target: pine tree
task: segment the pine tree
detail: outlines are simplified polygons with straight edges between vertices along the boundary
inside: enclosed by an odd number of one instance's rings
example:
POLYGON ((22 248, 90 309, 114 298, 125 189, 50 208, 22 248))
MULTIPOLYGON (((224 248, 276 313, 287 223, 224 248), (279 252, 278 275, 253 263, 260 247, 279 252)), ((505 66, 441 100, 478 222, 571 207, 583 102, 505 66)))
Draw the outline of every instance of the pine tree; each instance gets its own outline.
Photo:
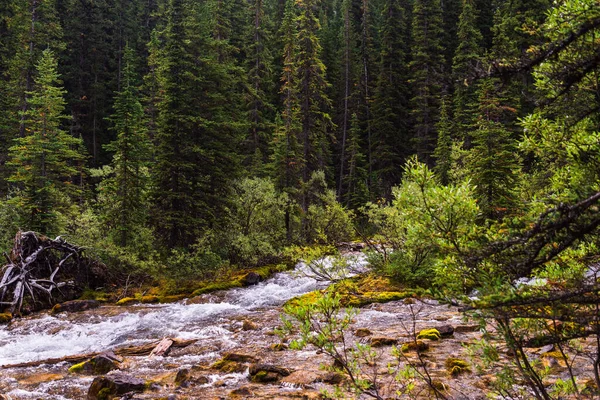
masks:
MULTIPOLYGON (((320 24, 315 12, 319 5, 318 0, 297 0, 299 11, 296 21, 298 29, 296 36, 297 50, 295 62, 295 84, 297 88, 299 117, 301 128, 301 141, 303 148, 304 167, 302 173, 303 182, 307 182, 314 171, 322 170, 328 173, 330 166, 330 130, 333 124, 328 113, 331 103, 326 94, 328 84, 325 78, 325 67, 320 58, 321 46, 317 34, 320 28, 320 24)), ((302 207, 305 211, 309 208, 305 197, 302 202, 302 207)))
POLYGON ((516 202, 515 188, 518 180, 518 163, 514 141, 511 137, 510 131, 502 124, 503 114, 507 112, 503 104, 503 100, 499 95, 499 81, 489 78, 480 83, 479 91, 479 114, 477 124, 477 128, 473 133, 473 146, 468 157, 468 168, 473 183, 476 187, 476 193, 483 215, 489 219, 497 219, 511 211, 516 202))
MULTIPOLYGON (((281 79, 282 83, 281 93, 283 101, 283 107, 272 144, 274 177, 277 188, 288 195, 290 202, 295 200, 299 203, 300 189, 302 185, 302 172, 304 168, 303 149, 298 139, 300 135, 300 126, 298 118, 298 103, 297 88, 295 81, 296 36, 295 9, 293 0, 287 0, 280 35, 283 39, 283 66, 281 79)), ((285 214, 285 221, 287 241, 290 242, 292 238, 291 211, 291 206, 287 206, 285 214)))
POLYGON ((54 53, 48 49, 43 52, 37 67, 37 76, 34 82, 34 90, 27 93, 29 106, 22 117, 26 127, 25 136, 17 138, 10 150, 10 158, 8 164, 12 171, 9 181, 19 190, 11 201, 24 211, 25 219, 21 221, 23 229, 32 229, 45 234, 56 233, 58 214, 66 210, 80 193, 80 188, 73 179, 81 173, 78 167, 85 157, 80 153, 81 140, 66 133, 61 127, 62 123, 66 118, 64 114, 65 107, 64 90, 60 85, 57 62, 54 53))
POLYGON ((379 64, 379 74, 375 91, 372 110, 373 168, 379 187, 379 194, 387 197, 391 196, 391 187, 400 181, 400 167, 411 153, 409 127, 409 91, 407 86, 408 76, 408 67, 406 39, 408 35, 407 22, 407 5, 400 0, 386 0, 385 7, 379 64))
POLYGON ((251 6, 253 20, 251 26, 249 43, 246 50, 247 56, 246 61, 249 85, 248 104, 250 127, 245 147, 246 157, 253 161, 245 163, 251 165, 255 176, 263 171, 269 155, 269 146, 272 139, 272 134, 274 127, 274 120, 275 110, 273 93, 275 86, 273 77, 274 71, 271 47, 272 40, 271 33, 271 23, 265 11, 264 0, 254 0, 251 6))
POLYGON ((145 198, 148 187, 148 175, 147 170, 150 157, 150 149, 145 124, 144 111, 139 99, 139 93, 137 89, 133 49, 126 47, 124 57, 121 81, 122 89, 116 95, 113 114, 110 119, 112 127, 116 134, 116 139, 104 147, 113 154, 112 167, 114 175, 104 181, 102 187, 105 191, 108 209, 105 216, 108 223, 116 234, 115 241, 121 246, 128 246, 137 228, 146 222, 145 198))
POLYGON ((344 191, 343 203, 348 207, 353 208, 357 208, 365 204, 369 199, 369 193, 367 185, 367 176, 368 172, 366 166, 366 158, 362 149, 360 123, 356 113, 352 115, 347 146, 347 171, 344 175, 343 187, 344 191))
POLYGON ((436 125, 439 119, 440 100, 442 96, 444 63, 442 40, 443 36, 442 27, 442 20, 440 0, 416 0, 414 4, 412 31, 412 60, 411 64, 413 93, 412 102, 412 108, 414 127, 414 133, 417 154, 421 160, 429 162, 436 140, 436 125))
POLYGON ((459 44, 453 59, 452 71, 455 88, 453 100, 454 106, 454 122, 457 136, 465 141, 465 146, 470 147, 469 133, 473 128, 475 122, 473 116, 475 112, 477 100, 476 86, 472 78, 482 66, 482 59, 483 51, 481 47, 482 36, 476 24, 477 18, 477 11, 474 5, 474 0, 463 0, 462 9, 459 20, 458 31, 459 44))
POLYGON ((358 61, 358 53, 357 48, 358 38, 352 12, 352 4, 351 0, 344 0, 342 3, 342 23, 340 29, 340 36, 342 40, 342 54, 341 56, 342 62, 340 67, 342 79, 339 79, 337 100, 338 108, 336 122, 339 129, 339 138, 338 143, 340 143, 338 175, 338 190, 337 194, 339 199, 344 198, 344 187, 343 183, 345 179, 347 143, 349 139, 349 132, 353 110, 358 111, 357 102, 359 93, 357 93, 356 88, 359 83, 360 69, 358 61))
POLYGON ((450 183, 450 173, 452 166, 452 151, 453 139, 452 134, 453 128, 451 119, 449 113, 449 102, 447 98, 443 98, 440 114, 440 119, 437 125, 438 136, 437 145, 433 155, 436 161, 435 169, 434 169, 442 184, 446 185, 450 183))
POLYGON ((241 116, 241 70, 233 65, 231 49, 224 36, 219 36, 223 28, 219 24, 219 18, 211 12, 219 12, 210 4, 200 4, 183 0, 170 0, 166 8, 166 27, 158 35, 156 46, 151 58, 154 77, 148 80, 156 83, 155 104, 156 112, 155 157, 152 200, 155 211, 152 219, 158 234, 167 247, 185 246, 193 243, 201 232, 217 223, 226 206, 225 200, 231 182, 238 175, 241 116))

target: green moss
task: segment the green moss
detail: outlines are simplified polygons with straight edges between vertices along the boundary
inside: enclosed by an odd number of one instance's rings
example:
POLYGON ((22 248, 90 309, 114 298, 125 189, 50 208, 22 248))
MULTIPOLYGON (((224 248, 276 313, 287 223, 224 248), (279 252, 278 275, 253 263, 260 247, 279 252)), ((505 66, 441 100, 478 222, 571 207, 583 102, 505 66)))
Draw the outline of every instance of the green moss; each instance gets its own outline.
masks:
POLYGON ((218 370, 226 373, 230 373, 241 372, 245 371, 246 367, 240 363, 232 361, 222 359, 217 361, 211 365, 211 367, 218 370))
POLYGON ((412 351, 416 351, 420 352, 428 350, 429 346, 428 344, 421 340, 416 340, 418 341, 413 341, 402 344, 401 348, 401 352, 404 353, 410 352, 412 351))
POLYGON ((61 308, 62 308, 60 304, 57 304, 53 306, 51 310, 51 314, 56 314, 61 312, 61 308))
POLYGON ((68 369, 68 372, 73 373, 79 373, 83 372, 84 367, 87 362, 88 361, 85 361, 77 364, 75 364, 68 369))
POLYGON ((447 370, 452 376, 456 376, 467 372, 471 372, 470 366, 466 361, 456 358, 448 358, 445 363, 445 366, 447 370))
POLYGON ((112 389, 108 388, 103 388, 98 392, 97 397, 98 400, 109 400, 113 394, 113 393, 112 389))
POLYGON ((140 300, 141 302, 142 303, 147 304, 151 303, 155 303, 159 302, 159 300, 158 296, 152 295, 145 295, 147 296, 142 296, 140 300))
POLYGON ((195 296, 216 291, 220 290, 224 290, 238 287, 242 287, 242 283, 238 280, 233 280, 226 282, 216 282, 208 284, 195 290, 191 295, 195 296))
POLYGON ((134 298, 129 297, 125 297, 116 302, 116 305, 128 305, 133 303, 138 302, 138 300, 134 298))
POLYGON ((110 296, 107 292, 103 291, 99 291, 90 289, 85 289, 83 293, 79 298, 81 300, 95 300, 101 302, 105 302, 109 301, 110 296))
POLYGON ((11 313, 0 313, 0 323, 7 323, 11 321, 13 317, 11 313))
POLYGON ((421 330, 417 336, 417 339, 428 339, 434 341, 440 340, 441 336, 438 330, 434 328, 430 329, 427 329, 421 330))
POLYGON ((164 296, 159 296, 158 298, 158 302, 161 303, 170 303, 179 301, 187 297, 186 295, 166 295, 164 296))

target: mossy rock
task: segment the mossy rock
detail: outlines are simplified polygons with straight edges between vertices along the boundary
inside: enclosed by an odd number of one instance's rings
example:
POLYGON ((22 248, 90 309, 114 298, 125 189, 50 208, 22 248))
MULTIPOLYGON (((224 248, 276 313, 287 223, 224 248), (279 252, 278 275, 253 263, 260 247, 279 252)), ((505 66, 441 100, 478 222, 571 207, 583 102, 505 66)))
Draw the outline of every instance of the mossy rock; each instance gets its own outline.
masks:
POLYGON ((398 340, 394 338, 386 337, 372 337, 370 341, 370 345, 373 347, 380 347, 393 345, 397 344, 398 340))
POLYGON ((412 351, 421 352, 425 351, 429 349, 429 344, 425 342, 422 340, 415 340, 417 341, 412 341, 402 344, 401 348, 401 352, 404 353, 410 352, 412 351))
POLYGON ((138 301, 138 299, 130 297, 124 297, 116 302, 116 306, 117 305, 121 306, 128 305, 139 302, 138 301))
POLYGON ((81 296, 78 298, 81 300, 95 300, 101 302, 108 302, 110 298, 110 296, 107 292, 98 290, 89 289, 85 289, 81 296))
POLYGON ((274 351, 283 351, 288 349, 288 345, 284 343, 274 343, 270 345, 270 349, 274 351))
POLYGON ((163 296, 159 296, 158 298, 158 302, 161 303, 171 303, 176 302, 182 300, 188 296, 185 295, 167 295, 163 296))
POLYGON ((68 370, 69 373, 82 373, 84 370, 84 366, 86 365, 87 361, 85 361, 80 363, 72 365, 68 370))
POLYGON ((12 320, 13 316, 11 313, 0 313, 0 324, 4 324, 8 323, 12 320))
POLYGON ((269 371, 259 371, 259 372, 252 376, 251 381, 257 383, 266 383, 273 382, 277 381, 280 377, 277 373, 269 371))
POLYGON ((225 290, 233 288, 241 287, 243 286, 240 280, 233 280, 225 282, 216 282, 208 284, 193 291, 192 295, 195 296, 221 290, 225 290))
POLYGON ((217 361, 210 366, 217 370, 227 373, 240 373, 245 371, 247 367, 243 365, 243 364, 239 362, 226 360, 222 359, 217 361))
POLYGON ((432 329, 425 329, 420 331, 417 336, 417 339, 426 339, 434 341, 440 340, 441 336, 439 331, 434 328, 430 328, 432 329))
POLYGON ((140 300, 141 302, 141 303, 145 304, 158 303, 159 301, 159 297, 155 295, 145 295, 147 296, 142 296, 140 300))
POLYGON ((470 366, 467 362, 461 359, 457 358, 451 358, 446 359, 445 364, 446 370, 453 376, 457 376, 464 373, 471 372, 470 366))

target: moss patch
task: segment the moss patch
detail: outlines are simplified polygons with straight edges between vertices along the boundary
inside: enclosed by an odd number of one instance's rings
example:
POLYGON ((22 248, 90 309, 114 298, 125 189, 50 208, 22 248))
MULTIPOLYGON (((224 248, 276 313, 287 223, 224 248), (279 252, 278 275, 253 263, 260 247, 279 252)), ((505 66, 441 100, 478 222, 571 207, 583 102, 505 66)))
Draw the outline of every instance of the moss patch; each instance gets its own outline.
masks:
POLYGON ((73 373, 82 373, 85 365, 87 361, 82 362, 77 364, 75 364, 68 369, 68 372, 73 373))
POLYGON ((402 344, 401 348, 401 352, 405 353, 413 351, 421 352, 425 351, 429 349, 429 345, 425 342, 421 340, 415 340, 417 341, 413 341, 402 344))
POLYGON ((211 365, 211 368, 227 373, 240 373, 246 371, 246 366, 238 362, 226 360, 222 359, 222 360, 217 361, 211 365))
POLYGON ((469 364, 465 361, 461 359, 455 358, 448 358, 445 362, 445 366, 448 372, 453 376, 457 376, 463 373, 471 372, 469 364))
POLYGON ((130 297, 125 297, 116 302, 116 305, 121 305, 119 306, 127 305, 138 302, 138 299, 130 297))
POLYGON ((155 295, 145 295, 147 296, 142 296, 140 300, 141 302, 142 303, 147 304, 154 303, 158 303, 159 301, 159 297, 155 295))
POLYGON ((89 289, 85 289, 81 296, 78 298, 81 300, 95 300, 101 302, 106 302, 110 300, 110 296, 108 292, 89 289))
POLYGON ((0 323, 7 323, 11 321, 13 317, 11 313, 0 313, 0 323))
POLYGON ((433 328, 431 329, 427 329, 421 330, 417 336, 417 339, 428 339, 434 341, 440 340, 441 336, 439 331, 437 329, 433 328))

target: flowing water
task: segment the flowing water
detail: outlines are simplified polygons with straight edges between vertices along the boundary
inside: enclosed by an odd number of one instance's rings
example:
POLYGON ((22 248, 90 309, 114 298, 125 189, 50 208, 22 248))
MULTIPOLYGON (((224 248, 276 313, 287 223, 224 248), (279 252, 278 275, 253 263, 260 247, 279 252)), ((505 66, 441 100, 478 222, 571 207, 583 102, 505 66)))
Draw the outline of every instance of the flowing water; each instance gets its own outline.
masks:
MULTIPOLYGON (((185 300, 178 303, 159 305, 140 305, 124 307, 107 306, 79 313, 64 313, 56 315, 41 313, 14 321, 9 325, 0 328, 0 366, 91 352, 104 351, 129 345, 137 345, 170 337, 185 339, 198 339, 203 347, 190 354, 167 357, 158 361, 141 357, 133 362, 136 373, 155 372, 166 365, 191 366, 203 360, 214 360, 224 351, 239 345, 237 333, 242 320, 246 318, 259 319, 270 314, 275 319, 283 302, 294 297, 326 286, 329 282, 319 282, 305 274, 306 266, 300 263, 293 272, 280 273, 265 281, 250 287, 229 290, 201 296, 192 302, 185 300)), ((66 373, 69 364, 64 363, 53 366, 0 370, 0 394, 8 395, 12 399, 81 399, 93 377, 81 377, 66 373)), ((366 265, 365 256, 356 253, 351 260, 354 269, 364 269, 366 265)), ((230 374, 217 379, 236 381, 246 379, 246 374, 230 374)), ((207 385, 211 385, 217 378, 210 375, 207 385)))

